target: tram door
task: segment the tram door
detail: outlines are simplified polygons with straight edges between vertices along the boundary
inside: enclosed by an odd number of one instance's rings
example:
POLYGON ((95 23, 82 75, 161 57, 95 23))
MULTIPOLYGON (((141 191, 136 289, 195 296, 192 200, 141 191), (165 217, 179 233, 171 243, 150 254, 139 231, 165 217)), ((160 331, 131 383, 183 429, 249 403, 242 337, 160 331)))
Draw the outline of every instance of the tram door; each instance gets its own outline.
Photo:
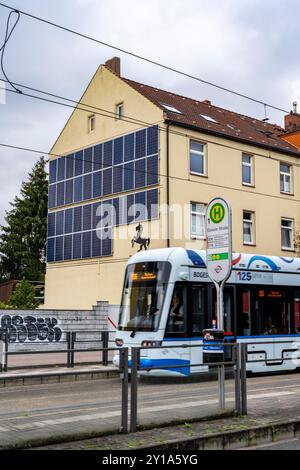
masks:
MULTIPOLYGON (((235 304, 234 306, 235 292, 235 286, 229 286, 225 286, 223 295, 224 305, 224 330, 225 336, 235 336, 234 312, 235 304)), ((211 320, 217 320, 217 301, 216 290, 214 286, 211 286, 211 292, 212 306, 211 310, 212 312, 212 316, 211 320)))
POLYGON ((280 343, 285 339, 281 336, 291 333, 291 326, 290 322, 291 314, 291 307, 286 294, 286 291, 280 289, 272 288, 264 289, 262 288, 257 290, 257 296, 255 302, 255 318, 254 333, 262 336, 260 340, 270 342, 270 345, 260 346, 260 350, 266 350, 266 363, 280 363, 284 349, 286 349, 286 345, 280 343))

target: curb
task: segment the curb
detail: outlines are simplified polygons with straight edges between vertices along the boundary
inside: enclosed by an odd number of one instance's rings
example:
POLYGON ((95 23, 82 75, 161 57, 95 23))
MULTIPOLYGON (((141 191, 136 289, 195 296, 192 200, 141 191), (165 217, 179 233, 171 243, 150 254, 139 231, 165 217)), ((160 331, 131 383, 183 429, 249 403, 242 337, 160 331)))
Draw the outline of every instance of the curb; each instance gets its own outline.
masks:
POLYGON ((119 370, 110 369, 104 370, 87 369, 85 370, 81 370, 59 371, 35 373, 17 374, 5 375, 5 377, 0 377, 0 388, 3 387, 19 386, 40 384, 55 383, 60 383, 72 381, 100 379, 111 377, 119 377, 120 373, 119 370))

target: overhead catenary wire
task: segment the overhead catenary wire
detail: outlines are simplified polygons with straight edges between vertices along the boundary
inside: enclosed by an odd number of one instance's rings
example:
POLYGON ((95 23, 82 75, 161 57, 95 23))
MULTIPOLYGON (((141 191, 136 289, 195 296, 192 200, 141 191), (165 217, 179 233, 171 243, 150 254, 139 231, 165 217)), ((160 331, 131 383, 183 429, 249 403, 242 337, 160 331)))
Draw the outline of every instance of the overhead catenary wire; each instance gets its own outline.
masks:
POLYGON ((12 10, 9 14, 7 20, 5 36, 4 42, 0 49, 1 55, 1 61, 0 59, 1 69, 3 74, 7 80, 7 81, 16 92, 21 93, 22 93, 22 91, 15 87, 9 79, 5 71, 4 66, 4 57, 6 46, 10 38, 20 19, 20 13, 16 10, 12 10), (10 31, 9 32, 10 20, 11 18, 14 13, 16 13, 17 17, 10 31))
MULTIPOLYGON (((73 29, 60 25, 59 24, 18 9, 17 11, 21 14, 28 17, 49 25, 60 29, 72 34, 118 51, 143 61, 175 73, 197 81, 207 85, 251 101, 269 108, 288 114, 289 111, 274 105, 265 102, 228 88, 214 83, 170 66, 166 65, 138 54, 113 45, 77 31, 73 29)), ((0 6, 15 11, 16 9, 0 2, 0 6)))

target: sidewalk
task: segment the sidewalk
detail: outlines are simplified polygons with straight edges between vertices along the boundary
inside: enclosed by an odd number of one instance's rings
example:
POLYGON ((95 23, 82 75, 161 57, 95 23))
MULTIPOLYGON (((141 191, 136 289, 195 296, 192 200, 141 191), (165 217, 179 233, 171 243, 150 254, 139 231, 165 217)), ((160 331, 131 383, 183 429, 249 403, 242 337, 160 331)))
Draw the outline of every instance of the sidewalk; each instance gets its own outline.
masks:
POLYGON ((296 417, 289 417, 279 416, 277 420, 272 416, 257 417, 253 416, 226 418, 166 427, 137 432, 127 435, 121 435, 107 436, 47 446, 37 447, 32 450, 132 450, 136 449, 159 450, 232 450, 296 437, 300 438, 300 414, 296 417))

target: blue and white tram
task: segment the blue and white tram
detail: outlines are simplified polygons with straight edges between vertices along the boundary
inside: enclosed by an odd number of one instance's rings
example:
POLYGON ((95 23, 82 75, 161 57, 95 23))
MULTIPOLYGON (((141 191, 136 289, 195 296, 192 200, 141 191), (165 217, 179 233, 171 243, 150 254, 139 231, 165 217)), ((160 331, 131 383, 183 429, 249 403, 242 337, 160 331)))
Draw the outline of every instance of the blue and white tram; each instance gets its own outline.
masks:
MULTIPOLYGON (((216 296, 215 289, 207 274, 205 251, 175 248, 142 251, 134 255, 129 259, 126 270, 116 337, 117 346, 137 347, 144 346, 193 345, 202 344, 202 330, 211 327, 216 320, 216 296)), ((296 369, 300 367, 300 259, 269 256, 234 253, 232 261, 233 270, 224 290, 224 321, 225 337, 230 341, 253 343, 248 346, 248 357, 247 370, 254 372, 266 372, 296 369), (263 341, 268 344, 255 344, 263 341), (262 362, 249 362, 257 360, 262 362)), ((193 364, 202 364, 202 348, 187 348, 142 349, 140 364, 144 374, 155 375, 185 375, 207 371, 207 366, 189 367, 193 364), (169 365, 178 368, 158 369, 169 365), (147 367, 157 367, 157 369, 147 371, 147 367)), ((113 361, 118 363, 118 354, 113 361)))

